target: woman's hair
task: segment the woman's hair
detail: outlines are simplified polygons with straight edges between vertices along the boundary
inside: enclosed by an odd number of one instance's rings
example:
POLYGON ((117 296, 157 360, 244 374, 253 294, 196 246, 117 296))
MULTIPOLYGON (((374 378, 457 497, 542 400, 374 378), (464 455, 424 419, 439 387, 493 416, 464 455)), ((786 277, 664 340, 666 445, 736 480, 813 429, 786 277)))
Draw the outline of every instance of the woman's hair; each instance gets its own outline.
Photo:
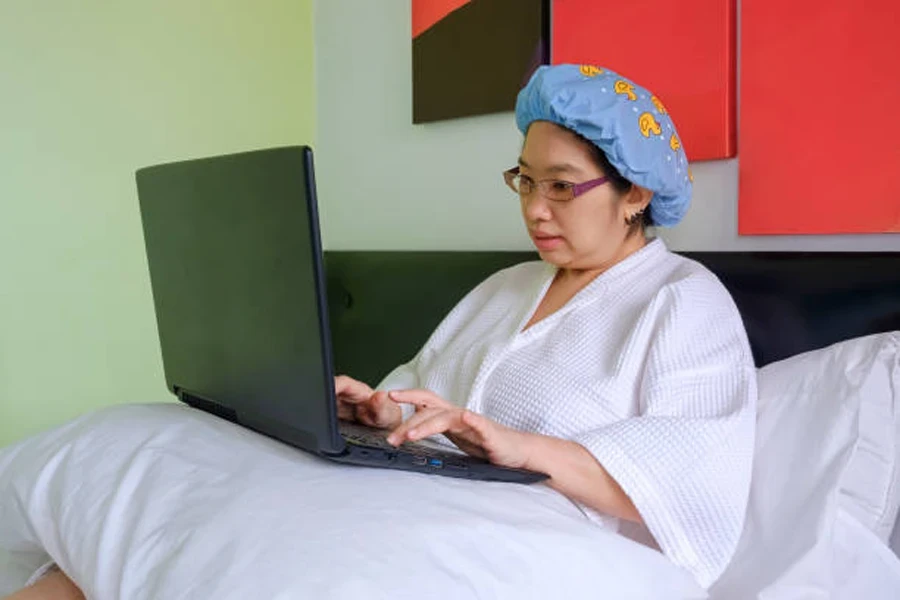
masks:
MULTIPOLYGON (((634 184, 623 176, 609 161, 604 151, 586 138, 573 131, 576 136, 587 145, 594 163, 609 179, 609 183, 617 193, 621 195, 630 192, 634 184)), ((651 212, 651 206, 648 205, 642 216, 641 220, 635 223, 634 227, 646 228, 654 225, 651 212)))

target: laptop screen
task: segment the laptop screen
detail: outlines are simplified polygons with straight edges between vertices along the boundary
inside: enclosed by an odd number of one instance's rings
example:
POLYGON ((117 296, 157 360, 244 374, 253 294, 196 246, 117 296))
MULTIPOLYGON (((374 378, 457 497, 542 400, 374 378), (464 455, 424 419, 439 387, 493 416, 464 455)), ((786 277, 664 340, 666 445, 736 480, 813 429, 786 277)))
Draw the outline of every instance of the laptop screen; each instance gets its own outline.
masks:
POLYGON ((311 150, 307 147, 287 147, 165 164, 139 170, 136 178, 166 382, 171 391, 186 393, 231 412, 238 421, 278 437, 295 436, 291 442, 314 450, 335 451, 343 447, 336 427, 330 348, 311 150))

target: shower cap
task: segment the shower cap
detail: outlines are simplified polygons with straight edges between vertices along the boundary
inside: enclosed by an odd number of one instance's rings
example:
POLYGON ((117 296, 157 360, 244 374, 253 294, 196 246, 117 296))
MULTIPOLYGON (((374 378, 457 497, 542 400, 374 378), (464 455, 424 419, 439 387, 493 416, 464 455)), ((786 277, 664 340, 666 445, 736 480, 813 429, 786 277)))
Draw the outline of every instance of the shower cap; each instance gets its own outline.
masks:
POLYGON ((517 97, 515 122, 524 135, 533 121, 549 121, 576 132, 600 148, 614 167, 628 180, 653 192, 650 207, 650 218, 655 225, 670 227, 680 222, 689 207, 692 190, 692 177, 685 152, 670 115, 661 101, 647 90, 615 72, 597 66, 564 64, 539 67, 517 97))

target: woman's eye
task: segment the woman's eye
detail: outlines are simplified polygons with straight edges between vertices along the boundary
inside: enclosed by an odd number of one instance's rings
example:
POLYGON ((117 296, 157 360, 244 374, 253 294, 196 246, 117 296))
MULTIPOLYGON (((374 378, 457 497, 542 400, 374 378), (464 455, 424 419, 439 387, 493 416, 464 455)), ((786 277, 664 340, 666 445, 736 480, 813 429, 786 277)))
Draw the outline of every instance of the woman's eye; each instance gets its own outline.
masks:
POLYGON ((551 189, 555 192, 564 192, 570 189, 573 185, 569 182, 556 180, 551 182, 551 189))

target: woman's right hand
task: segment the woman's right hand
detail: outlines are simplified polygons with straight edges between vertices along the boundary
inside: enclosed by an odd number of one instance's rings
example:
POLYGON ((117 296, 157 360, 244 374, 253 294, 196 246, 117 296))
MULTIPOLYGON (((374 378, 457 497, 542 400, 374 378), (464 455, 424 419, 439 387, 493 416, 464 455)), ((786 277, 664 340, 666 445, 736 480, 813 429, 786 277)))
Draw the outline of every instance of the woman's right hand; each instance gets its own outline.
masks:
POLYGON ((402 423, 402 411, 399 405, 388 397, 387 393, 382 391, 375 391, 365 383, 353 379, 345 375, 340 375, 335 378, 335 390, 339 419, 358 422, 371 427, 393 430, 402 423))

